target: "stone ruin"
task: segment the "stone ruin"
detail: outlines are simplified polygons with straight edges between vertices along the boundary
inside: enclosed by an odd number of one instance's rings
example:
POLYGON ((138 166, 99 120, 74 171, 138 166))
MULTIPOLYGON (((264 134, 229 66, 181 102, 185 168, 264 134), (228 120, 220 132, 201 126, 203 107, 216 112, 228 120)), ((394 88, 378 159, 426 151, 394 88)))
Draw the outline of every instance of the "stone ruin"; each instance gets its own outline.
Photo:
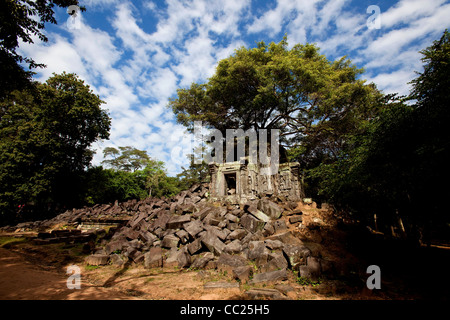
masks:
POLYGON ((240 205, 223 202, 210 202, 209 185, 197 185, 169 200, 162 200, 142 206, 126 225, 117 230, 111 238, 89 258, 94 265, 97 258, 100 264, 110 260, 114 265, 121 266, 127 263, 143 264, 145 268, 164 267, 191 268, 196 269, 209 268, 229 272, 242 281, 248 281, 251 277, 251 283, 282 280, 287 279, 287 269, 297 270, 302 277, 315 278, 319 277, 322 271, 320 256, 316 252, 314 244, 301 242, 291 230, 302 221, 302 212, 298 209, 295 201, 277 203, 277 196, 252 200, 240 205))
POLYGON ((129 264, 142 264, 147 268, 175 266, 181 268, 211 268, 229 272, 242 282, 247 281, 256 282, 286 280, 288 268, 297 271, 301 277, 316 278, 330 268, 330 262, 322 259, 316 243, 302 242, 294 231, 302 222, 302 211, 297 208, 301 190, 298 184, 298 164, 281 165, 277 175, 261 178, 255 168, 236 163, 228 163, 223 165, 210 164, 212 178, 210 184, 196 185, 171 198, 137 200, 70 210, 50 220, 30 223, 29 227, 37 228, 41 231, 35 241, 41 244, 63 241, 91 241, 90 254, 85 261, 89 264, 100 265, 111 263, 119 267, 129 264), (98 226, 114 223, 118 226, 107 233, 98 226), (73 231, 63 231, 41 232, 63 225, 73 231), (95 231, 89 230, 93 225, 97 227, 95 231))
POLYGON ((223 200, 235 204, 244 203, 250 200, 254 200, 265 195, 273 195, 283 197, 292 201, 299 201, 302 197, 302 192, 299 180, 299 163, 295 162, 291 163, 283 163, 278 166, 278 172, 271 175, 260 173, 264 169, 258 164, 251 164, 246 160, 242 162, 238 161, 220 164, 214 163, 209 163, 209 168, 211 179, 210 186, 211 200, 223 200))

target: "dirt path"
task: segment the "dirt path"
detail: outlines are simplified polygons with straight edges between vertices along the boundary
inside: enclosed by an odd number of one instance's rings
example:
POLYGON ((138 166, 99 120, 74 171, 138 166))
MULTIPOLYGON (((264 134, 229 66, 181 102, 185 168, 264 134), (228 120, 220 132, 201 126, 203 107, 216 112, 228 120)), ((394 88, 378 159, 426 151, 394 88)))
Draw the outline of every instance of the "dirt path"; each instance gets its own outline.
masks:
POLYGON ((132 299, 133 297, 127 296, 111 289, 92 285, 82 278, 81 281, 81 289, 68 290, 66 281, 68 276, 54 271, 47 271, 40 268, 27 261, 19 254, 0 247, 0 300, 78 300, 82 299, 93 300, 101 300, 132 299))
MULTIPOLYGON (((169 268, 165 269, 157 268, 150 270, 137 266, 119 269, 110 265, 87 270, 85 264, 78 261, 73 261, 67 265, 74 263, 80 266, 81 276, 81 289, 67 289, 67 280, 70 275, 64 273, 67 264, 55 260, 56 253, 50 251, 53 248, 33 247, 27 244, 12 250, 0 248, 0 300, 126 300, 145 299, 143 300, 160 300, 221 299, 235 299, 240 298, 242 293, 238 288, 209 290, 203 289, 204 280, 194 271, 183 271, 169 268)), ((213 277, 217 273, 213 272, 213 277)))

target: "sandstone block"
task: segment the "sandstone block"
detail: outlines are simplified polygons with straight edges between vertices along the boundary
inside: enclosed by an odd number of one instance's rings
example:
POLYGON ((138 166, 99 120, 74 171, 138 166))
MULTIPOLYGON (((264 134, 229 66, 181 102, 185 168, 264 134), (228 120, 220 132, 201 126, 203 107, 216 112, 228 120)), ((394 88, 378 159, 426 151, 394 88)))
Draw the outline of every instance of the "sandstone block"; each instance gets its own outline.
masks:
POLYGON ((166 228, 169 229, 177 229, 181 228, 184 224, 190 222, 191 218, 191 216, 189 215, 184 215, 180 216, 172 216, 167 223, 166 228))
POLYGON ((254 274, 253 278, 250 282, 250 284, 255 284, 263 282, 272 282, 284 280, 287 280, 287 273, 286 269, 282 269, 282 270, 254 274))
POLYGON ((160 247, 152 247, 149 252, 145 253, 144 256, 144 268, 162 267, 163 263, 162 250, 160 247))
POLYGON ((236 255, 232 255, 224 253, 223 254, 222 253, 217 261, 217 268, 222 271, 232 272, 233 269, 237 267, 245 266, 246 265, 246 261, 243 257, 236 255))
POLYGON ((178 237, 172 234, 169 234, 164 237, 161 243, 161 246, 165 248, 175 248, 177 247, 180 240, 178 237))
POLYGON ((90 265, 97 266, 105 265, 107 264, 109 260, 109 256, 107 255, 103 255, 95 254, 87 257, 86 256, 85 262, 90 265))
POLYGON ((201 257, 197 257, 191 265, 192 268, 204 268, 213 258, 214 260, 214 254, 210 252, 208 252, 201 257))

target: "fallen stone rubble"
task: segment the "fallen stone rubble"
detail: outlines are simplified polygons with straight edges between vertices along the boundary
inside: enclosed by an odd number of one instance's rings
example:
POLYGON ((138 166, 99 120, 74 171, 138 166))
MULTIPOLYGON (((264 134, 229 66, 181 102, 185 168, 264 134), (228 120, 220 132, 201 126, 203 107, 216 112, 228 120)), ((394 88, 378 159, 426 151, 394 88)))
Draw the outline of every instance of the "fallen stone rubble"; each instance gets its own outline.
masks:
POLYGON ((28 228, 40 230, 37 241, 43 243, 58 241, 89 241, 97 236, 99 232, 80 232, 80 226, 87 222, 116 222, 121 224, 111 236, 102 240, 102 246, 96 248, 86 260, 87 264, 100 265, 111 263, 117 266, 122 266, 128 263, 143 264, 145 268, 166 267, 191 268, 195 269, 210 268, 226 271, 237 279, 254 283, 283 280, 287 278, 286 269, 298 271, 301 277, 318 278, 330 263, 324 263, 315 243, 302 242, 293 234, 292 227, 302 222, 302 212, 296 208, 298 203, 271 195, 250 201, 242 205, 208 201, 209 190, 207 184, 194 186, 171 198, 137 200, 70 210, 50 220, 26 223, 15 227, 28 228), (74 227, 70 231, 56 230, 49 232, 41 231, 59 225, 74 227))
POLYGON ((95 254, 108 257, 113 264, 119 266, 129 263, 143 264, 146 268, 165 267, 191 268, 195 269, 210 268, 226 271, 242 281, 248 281, 251 277, 254 283, 270 281, 285 280, 287 276, 286 269, 298 270, 300 276, 316 278, 322 273, 320 251, 312 249, 311 244, 305 243, 298 239, 289 228, 300 223, 302 219, 301 211, 295 210, 297 203, 284 202, 277 203, 276 199, 263 198, 251 201, 243 205, 234 205, 223 203, 214 203, 207 201, 208 189, 206 185, 197 185, 173 198, 161 200, 145 206, 142 211, 140 206, 138 212, 105 243, 95 254), (260 273, 253 275, 256 270, 260 273))
POLYGON ((145 210, 149 210, 154 202, 162 200, 149 198, 144 200, 139 201, 135 199, 120 203, 117 201, 113 204, 97 204, 91 207, 86 206, 82 208, 68 210, 51 219, 27 222, 23 222, 13 226, 7 226, 0 228, 0 231, 7 232, 12 232, 36 230, 40 232, 46 232, 62 226, 70 228, 76 227, 80 228, 84 226, 94 225, 94 227, 100 225, 120 225, 132 218, 138 212, 145 210))

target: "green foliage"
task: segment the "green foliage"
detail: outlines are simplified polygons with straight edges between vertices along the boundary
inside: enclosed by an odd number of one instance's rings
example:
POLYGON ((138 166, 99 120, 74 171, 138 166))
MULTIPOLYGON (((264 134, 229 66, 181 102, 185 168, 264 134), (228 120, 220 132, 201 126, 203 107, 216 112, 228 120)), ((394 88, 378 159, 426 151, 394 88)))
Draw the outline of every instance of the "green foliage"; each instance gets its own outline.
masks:
POLYGON ((3 248, 8 249, 12 247, 17 244, 21 244, 29 241, 29 239, 24 237, 0 237, 0 248, 3 248))
POLYGON ((104 154, 116 157, 110 160, 116 168, 106 169, 100 166, 89 168, 84 175, 84 201, 91 205, 97 203, 110 203, 117 200, 121 202, 133 199, 144 199, 148 197, 154 197, 159 198, 165 196, 170 197, 180 192, 179 183, 177 178, 167 176, 165 166, 162 161, 151 159, 146 152, 129 146, 125 147, 119 147, 119 150, 112 148, 105 148, 104 154), (136 161, 135 167, 134 171, 129 170, 133 161, 136 161), (143 163, 147 164, 140 171, 136 168, 143 163), (139 158, 129 157, 138 154, 139 158), (115 162, 113 161, 120 158, 120 161, 115 162), (121 150, 122 154, 118 151, 121 150))
POLYGON ((343 148, 337 160, 329 163, 323 163, 309 170, 310 177, 317 179, 319 192, 336 205, 354 212, 359 219, 366 219, 376 213, 386 225, 395 225, 395 220, 400 216, 404 221, 406 231, 411 239, 418 239, 420 229, 427 228, 431 225, 447 225, 449 220, 444 203, 437 199, 445 199, 448 194, 448 187, 442 187, 450 177, 450 135, 448 130, 450 97, 448 92, 450 68, 450 38, 447 30, 440 39, 423 51, 424 72, 412 81, 413 89, 409 98, 412 104, 405 104, 406 100, 392 96, 386 96, 386 102, 375 117, 367 123, 360 124, 361 133, 350 135, 348 141, 349 148, 343 148))
MULTIPOLYGON (((378 112, 378 116, 371 121, 362 123, 354 134, 348 134, 346 142, 334 161, 323 161, 307 170, 308 180, 317 187, 318 196, 336 204, 340 204, 344 207, 349 204, 354 208, 358 207, 360 211, 377 209, 373 207, 382 204, 378 201, 370 201, 384 193, 384 197, 383 206, 392 198, 396 198, 396 195, 380 186, 381 181, 374 181, 383 177, 398 181, 395 175, 397 171, 393 166, 389 168, 383 165, 375 158, 368 162, 370 156, 386 156, 387 149, 391 148, 385 142, 377 141, 377 132, 385 132, 387 123, 389 123, 399 115, 407 112, 411 108, 391 96, 383 109, 378 112), (390 175, 387 170, 392 171, 390 175)), ((390 132, 397 137, 403 132, 390 132)), ((400 148, 395 149, 400 152, 400 148)))
POLYGON ((103 102, 76 75, 63 73, 50 78, 44 83, 36 83, 32 89, 12 92, 9 98, 0 102, 0 209, 2 213, 13 213, 18 206, 26 203, 41 207, 48 207, 59 202, 61 206, 77 201, 76 192, 80 184, 79 175, 90 163, 94 153, 89 149, 92 143, 99 139, 109 138, 110 117, 100 106, 103 102))
POLYGON ((179 186, 181 190, 186 190, 195 184, 201 184, 199 183, 209 182, 209 169, 208 165, 204 162, 200 164, 196 164, 194 161, 195 154, 188 154, 188 158, 190 162, 189 168, 182 167, 182 172, 176 176, 179 180, 179 186))
POLYGON ((303 286, 310 286, 315 287, 321 284, 322 283, 322 279, 320 278, 316 280, 313 280, 309 278, 305 277, 298 276, 296 280, 297 283, 303 286))
POLYGON ((336 158, 338 152, 345 140, 347 132, 353 128, 359 121, 364 120, 372 115, 382 94, 371 85, 365 85, 363 80, 356 79, 363 71, 357 68, 345 57, 337 61, 330 61, 319 53, 319 48, 312 44, 298 44, 289 49, 286 37, 280 43, 267 45, 261 41, 255 49, 240 48, 231 56, 219 62, 214 75, 204 84, 193 83, 189 88, 177 90, 177 98, 170 100, 169 105, 175 113, 178 122, 193 130, 193 121, 204 121, 207 126, 218 129, 225 135, 226 129, 238 128, 245 130, 278 129, 282 130, 282 139, 291 148, 297 145, 307 145, 308 156, 302 153, 301 162, 312 162, 308 157, 318 153, 322 158, 331 157, 336 158))
POLYGON ((104 149, 103 153, 105 158, 108 157, 112 157, 112 159, 106 159, 102 161, 102 163, 110 166, 116 170, 131 171, 135 171, 144 167, 150 163, 151 161, 150 157, 147 155, 146 151, 141 150, 128 146, 124 147, 119 147, 119 150, 112 147, 108 147, 104 149))
POLYGON ((417 100, 417 106, 428 106, 428 108, 433 108, 433 104, 439 104, 434 106, 436 112, 442 112, 441 108, 442 108, 441 104, 448 101, 448 88, 450 81, 448 74, 448 71, 450 67, 450 34, 448 30, 445 30, 441 38, 433 43, 434 44, 420 52, 423 55, 422 60, 424 63, 424 70, 416 79, 412 81, 413 89, 410 97, 417 100))
POLYGON ((144 183, 145 187, 148 191, 148 196, 159 198, 163 196, 172 196, 180 192, 178 185, 178 179, 174 177, 168 177, 165 168, 164 163, 161 161, 151 159, 148 163, 146 167, 142 171, 142 180, 146 182, 144 183))
POLYGON ((85 268, 85 270, 90 271, 95 270, 99 268, 100 268, 100 266, 94 265, 86 265, 85 268))
POLYGON ((133 199, 145 199, 148 194, 140 181, 133 172, 118 171, 111 169, 104 169, 101 167, 93 167, 88 170, 85 175, 85 183, 86 193, 85 201, 91 205, 98 203, 111 203, 117 200, 121 201, 125 201, 133 199))
MULTIPOLYGON (((57 24, 54 14, 53 7, 58 6, 64 8, 78 4, 78 0, 41 0, 37 1, 15 0, 3 0, 0 3, 0 72, 2 75, 0 82, 0 99, 12 91, 18 89, 23 89, 30 85, 32 72, 26 70, 19 64, 24 62, 28 64, 30 68, 44 67, 43 64, 36 63, 33 59, 21 56, 16 50, 20 41, 27 43, 33 43, 33 36, 37 36, 42 41, 46 42, 49 40, 42 31, 46 22, 57 24)), ((81 11, 85 11, 85 7, 80 7, 81 11)))

